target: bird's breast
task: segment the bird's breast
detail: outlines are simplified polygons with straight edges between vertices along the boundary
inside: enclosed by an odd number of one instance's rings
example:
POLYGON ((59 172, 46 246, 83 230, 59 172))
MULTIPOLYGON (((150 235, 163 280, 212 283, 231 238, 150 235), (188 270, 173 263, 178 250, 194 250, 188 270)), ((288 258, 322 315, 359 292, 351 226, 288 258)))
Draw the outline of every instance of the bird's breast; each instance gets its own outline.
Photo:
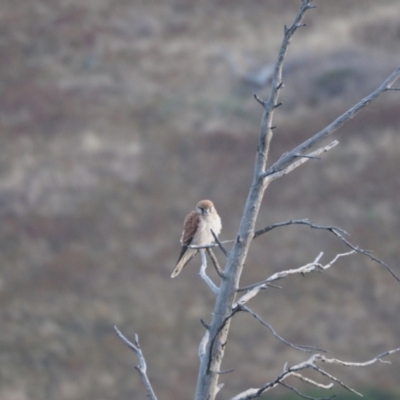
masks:
POLYGON ((193 238, 192 244, 200 246, 210 244, 214 242, 214 238, 211 232, 212 229, 217 236, 220 232, 222 227, 221 222, 219 216, 212 215, 205 218, 201 218, 198 228, 193 238))

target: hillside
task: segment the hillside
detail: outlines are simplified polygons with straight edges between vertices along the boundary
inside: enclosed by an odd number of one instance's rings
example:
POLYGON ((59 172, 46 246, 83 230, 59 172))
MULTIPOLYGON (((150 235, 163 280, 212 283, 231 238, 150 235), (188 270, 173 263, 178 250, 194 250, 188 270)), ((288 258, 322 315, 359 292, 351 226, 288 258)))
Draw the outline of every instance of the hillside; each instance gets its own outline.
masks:
MULTIPOLYGON (((0 400, 126 400, 145 396, 134 366, 137 360, 114 335, 112 326, 115 322, 128 337, 138 332, 149 367, 149 375, 161 400, 191 399, 197 376, 197 345, 204 332, 199 319, 209 320, 214 298, 198 275, 195 261, 175 280, 169 279, 178 255, 183 216, 202 198, 212 198, 223 220, 223 240, 235 235, 249 187, 262 109, 252 95, 267 96, 268 86, 255 84, 257 73, 273 64, 285 24, 290 24, 300 2, 295 0, 221 1, 70 0, 66 1, 32 0, 25 2, 3 0, 1 9, 0 74, 0 251, 0 400)), ((352 243, 373 251, 400 275, 399 259, 400 213, 400 135, 399 92, 386 93, 334 135, 341 143, 320 161, 311 162, 275 183, 267 190, 258 227, 289 219, 308 218, 318 223, 339 226, 349 232, 352 243)), ((352 2, 341 0, 330 2, 316 1, 317 8, 306 15, 306 26, 293 39, 284 72, 283 106, 278 109, 271 161, 323 127, 382 82, 399 63, 400 3, 394 0, 352 2)), ((289 340, 326 348, 339 358, 362 361, 388 349, 400 346, 400 289, 385 269, 360 256, 353 256, 326 273, 288 279, 282 284, 285 289, 264 293, 250 305, 289 340)), ((300 361, 304 355, 284 346, 245 314, 234 321, 224 367, 236 370, 225 377, 224 399, 249 386, 259 385, 280 372, 285 362, 300 361)), ((266 234, 254 242, 243 276, 243 284, 255 282, 276 271, 309 263, 323 250, 325 260, 347 249, 331 236, 302 227, 288 227, 266 234)), ((400 356, 391 358, 393 363, 337 373, 359 390, 375 385, 381 389, 400 392, 398 377, 400 356)))

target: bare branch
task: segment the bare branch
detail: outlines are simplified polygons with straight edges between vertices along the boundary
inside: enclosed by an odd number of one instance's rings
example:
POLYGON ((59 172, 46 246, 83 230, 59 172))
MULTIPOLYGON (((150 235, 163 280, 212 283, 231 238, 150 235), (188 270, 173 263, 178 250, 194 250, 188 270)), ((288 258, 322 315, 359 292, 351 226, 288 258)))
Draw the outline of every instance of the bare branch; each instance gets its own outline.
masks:
POLYGON ((325 384, 319 383, 313 380, 298 373, 292 373, 292 376, 297 378, 302 381, 309 384, 325 390, 330 390, 334 385, 333 383, 325 384))
POLYGON ((323 226, 317 225, 307 219, 301 220, 292 220, 279 223, 272 225, 257 231, 252 238, 255 238, 275 228, 284 226, 297 224, 306 225, 314 229, 319 229, 326 230, 332 233, 342 241, 346 246, 350 248, 356 252, 365 256, 369 258, 379 264, 383 266, 392 276, 396 281, 400 283, 400 279, 386 263, 371 254, 371 251, 359 248, 350 243, 343 235, 350 236, 347 232, 337 227, 331 226, 323 226))
POLYGON ((286 340, 276 333, 276 332, 271 325, 266 322, 249 308, 250 307, 244 306, 238 306, 239 310, 240 311, 244 311, 250 314, 255 318, 263 325, 267 327, 271 332, 275 338, 276 338, 285 344, 289 346, 298 350, 308 352, 310 353, 314 351, 318 351, 327 352, 324 350, 316 347, 305 345, 297 345, 290 342, 286 340))
POLYGON ((282 271, 275 273, 265 280, 258 283, 252 284, 242 288, 238 288, 238 292, 245 291, 249 291, 239 299, 237 303, 241 305, 245 303, 258 294, 259 291, 266 288, 266 284, 278 280, 285 278, 290 275, 295 274, 303 274, 308 273, 315 272, 319 270, 325 270, 331 267, 338 259, 342 257, 351 255, 357 252, 353 250, 349 252, 337 254, 330 262, 324 265, 320 264, 319 261, 323 254, 323 251, 318 255, 314 261, 299 268, 282 271))
POLYGON ((390 361, 387 361, 383 360, 384 357, 400 352, 400 347, 382 353, 371 359, 367 361, 363 362, 348 362, 337 359, 331 358, 333 359, 329 359, 322 355, 318 355, 318 359, 325 363, 343 365, 341 366, 352 367, 363 367, 371 365, 377 362, 385 363, 390 365, 390 361))
POLYGON ((311 159, 320 159, 317 155, 327 152, 339 144, 339 143, 336 139, 335 141, 308 154, 303 156, 298 154, 294 154, 295 161, 276 173, 272 174, 265 173, 262 177, 267 177, 270 182, 279 178, 289 173, 311 159))
POLYGON ((221 278, 224 278, 224 275, 222 270, 220 266, 216 257, 211 248, 206 249, 206 250, 209 256, 212 261, 216 271, 221 278))
MULTIPOLYGON (((225 317, 221 324, 218 328, 215 334, 212 338, 210 342, 209 349, 210 355, 209 353, 209 358, 207 366, 207 371, 210 372, 211 370, 210 365, 211 367, 211 362, 213 361, 212 357, 212 353, 214 344, 217 339, 218 335, 220 334, 227 324, 228 322, 239 310, 238 308, 234 308, 230 313, 230 314, 225 317)), ((223 346, 224 348, 226 343, 224 343, 223 346)))
POLYGON ((383 353, 368 361, 360 363, 347 362, 336 359, 330 359, 320 354, 314 354, 307 360, 289 368, 285 367, 282 373, 274 380, 258 388, 251 388, 231 398, 230 400, 247 400, 259 397, 264 393, 279 384, 281 384, 290 376, 294 376, 311 385, 327 390, 333 388, 333 383, 326 385, 322 384, 303 376, 297 372, 307 369, 313 369, 332 381, 337 383, 347 390, 362 397, 362 394, 353 389, 337 378, 324 370, 315 363, 320 362, 334 364, 338 364, 343 366, 360 367, 364 367, 375 363, 379 361, 382 362, 382 358, 386 356, 400 351, 400 347, 383 353))
POLYGON ((147 367, 146 362, 144 356, 140 347, 138 335, 135 333, 135 342, 133 343, 127 339, 117 327, 118 326, 114 325, 114 329, 117 335, 130 349, 134 351, 139 361, 139 365, 135 367, 138 371, 145 387, 147 391, 147 396, 151 400, 158 400, 154 392, 151 384, 147 375, 147 367))
POLYGON ((203 249, 200 249, 199 252, 201 257, 202 263, 200 269, 199 276, 203 279, 214 294, 217 295, 219 291, 219 289, 208 276, 206 273, 207 263, 207 261, 205 253, 203 249))
POLYGON ((334 230, 341 233, 346 235, 349 236, 347 232, 340 228, 335 226, 320 226, 315 224, 307 219, 304 219, 300 220, 291 220, 278 223, 268 226, 255 232, 253 239, 263 234, 268 232, 273 229, 280 227, 297 224, 307 225, 308 226, 315 229, 324 229, 330 231, 334 230))
POLYGON ((367 96, 323 129, 302 143, 291 151, 286 153, 265 172, 265 176, 269 176, 283 170, 285 167, 293 162, 299 154, 303 154, 307 150, 315 145, 323 139, 337 130, 345 123, 356 115, 360 110, 380 96, 383 92, 391 90, 391 87, 400 76, 400 66, 373 92, 367 96))
POLYGON ((313 369, 317 371, 322 375, 337 383, 345 389, 361 397, 363 397, 363 395, 359 392, 344 383, 344 382, 337 378, 333 375, 327 372, 320 367, 319 367, 314 364, 313 364, 311 365, 310 365, 313 369))
POLYGON ((226 257, 228 257, 229 253, 225 248, 222 243, 219 239, 218 237, 212 229, 211 232, 213 236, 215 241, 218 245, 219 247, 226 257))
POLYGON ((266 162, 269 152, 270 143, 273 135, 271 127, 272 125, 273 114, 275 110, 281 103, 278 102, 279 93, 283 86, 282 79, 282 73, 283 63, 286 56, 289 44, 297 29, 302 26, 302 20, 307 10, 315 7, 311 4, 311 0, 302 0, 302 4, 292 24, 288 29, 285 25, 284 33, 284 37, 280 48, 272 77, 272 82, 270 95, 267 101, 263 101, 257 97, 254 98, 264 107, 264 113, 262 118, 258 148, 257 153, 255 169, 258 173, 263 174, 265 171, 266 162))
POLYGON ((317 398, 310 396, 308 396, 304 394, 294 387, 291 386, 284 382, 280 382, 281 386, 283 386, 294 392, 300 397, 310 400, 330 400, 335 397, 337 396, 335 395, 333 395, 327 398, 317 398))
POLYGON ((258 103, 259 102, 264 108, 266 103, 266 102, 260 98, 257 94, 254 94, 254 97, 258 103))
POLYGON ((209 330, 210 328, 209 324, 208 324, 202 319, 200 319, 200 321, 203 326, 206 330, 209 330))
POLYGON ((209 243, 211 244, 203 245, 188 245, 187 247, 191 249, 201 250, 202 249, 207 249, 215 247, 217 245, 214 243, 209 243))

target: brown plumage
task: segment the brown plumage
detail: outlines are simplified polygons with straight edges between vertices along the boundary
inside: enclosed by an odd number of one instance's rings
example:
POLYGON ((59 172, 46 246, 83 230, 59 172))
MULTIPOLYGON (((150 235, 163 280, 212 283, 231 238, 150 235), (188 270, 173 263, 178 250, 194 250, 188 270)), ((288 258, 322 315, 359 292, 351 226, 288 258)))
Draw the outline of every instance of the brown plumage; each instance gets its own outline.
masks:
POLYGON ((211 228, 217 236, 220 232, 222 227, 220 218, 217 213, 213 204, 210 200, 201 200, 196 207, 196 211, 193 211, 187 215, 184 221, 184 226, 181 239, 182 248, 175 268, 171 276, 173 278, 179 274, 183 268, 196 254, 199 250, 189 248, 190 245, 203 246, 213 243, 214 239, 211 233, 211 228))

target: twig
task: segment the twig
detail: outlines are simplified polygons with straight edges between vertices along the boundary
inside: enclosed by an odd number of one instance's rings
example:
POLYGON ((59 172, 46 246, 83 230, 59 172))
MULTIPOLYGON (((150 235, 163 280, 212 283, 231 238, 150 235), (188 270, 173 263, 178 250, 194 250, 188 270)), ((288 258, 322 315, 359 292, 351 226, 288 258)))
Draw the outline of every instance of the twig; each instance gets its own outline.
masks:
POLYGON ((228 257, 229 253, 225 248, 222 243, 219 239, 218 237, 212 229, 211 232, 213 236, 215 241, 218 245, 219 247, 226 257, 228 257))
POLYGON ((261 176, 265 177, 264 178, 268 177, 268 181, 271 182, 289 173, 311 159, 319 159, 319 157, 317 156, 330 150, 340 143, 336 140, 331 143, 316 150, 304 156, 298 155, 300 154, 295 154, 294 157, 295 161, 284 168, 272 174, 267 172, 261 176), (302 157, 299 159, 297 158, 302 157))
POLYGON ((237 289, 238 292, 247 291, 247 293, 240 298, 237 302, 240 305, 242 305, 258 294, 259 291, 266 288, 266 285, 271 282, 285 278, 290 275, 295 274, 303 274, 308 273, 315 272, 319 270, 325 270, 331 267, 338 259, 342 257, 351 255, 357 252, 353 250, 349 252, 337 254, 330 262, 324 265, 320 264, 319 261, 323 254, 321 251, 314 261, 301 267, 294 269, 286 270, 275 273, 268 278, 263 281, 240 288, 237 289))
POLYGON ((216 243, 212 243, 204 245, 188 245, 187 247, 189 248, 198 250, 203 249, 210 249, 217 246, 219 247, 226 257, 228 257, 229 253, 225 248, 223 245, 223 243, 230 243, 235 241, 233 240, 229 240, 221 242, 212 230, 211 231, 216 243))
POLYGON ((336 119, 333 122, 289 152, 280 157, 264 174, 265 177, 272 175, 284 169, 285 167, 293 162, 299 154, 302 154, 310 148, 315 145, 323 139, 337 130, 345 123, 352 118, 362 109, 378 97, 384 92, 392 89, 391 87, 400 76, 400 67, 398 67, 376 90, 366 97, 364 98, 351 108, 336 119))
POLYGON ((297 345, 290 342, 286 340, 276 333, 276 332, 271 325, 266 322, 248 307, 246 306, 237 306, 239 307, 239 311, 244 311, 250 314, 255 318, 263 325, 267 327, 271 332, 275 338, 276 338, 285 344, 289 346, 298 350, 308 352, 310 353, 314 351, 317 351, 328 352, 319 348, 307 345, 297 345))
POLYGON ((253 238, 255 238, 263 234, 268 232, 273 229, 280 227, 296 224, 308 225, 309 227, 317 229, 323 229, 331 231, 334 230, 341 233, 346 235, 349 236, 347 232, 340 228, 335 226, 320 226, 315 224, 307 219, 303 219, 301 220, 291 220, 278 223, 268 226, 255 232, 253 238))
POLYGON ((363 397, 363 395, 359 392, 349 386, 342 381, 337 378, 333 375, 327 372, 323 369, 322 368, 317 366, 314 364, 312 364, 311 367, 313 369, 320 373, 322 375, 335 382, 341 386, 345 389, 361 397, 363 397))
POLYGON ((209 330, 210 329, 210 325, 206 323, 203 319, 200 319, 200 321, 203 326, 206 330, 209 330))
POLYGON ((350 387, 330 373, 328 373, 316 364, 317 362, 321 362, 333 364, 338 364, 343 366, 358 367, 364 367, 375 363, 379 361, 383 362, 382 357, 399 352, 400 348, 397 348, 383 353, 365 362, 357 363, 351 362, 347 362, 333 358, 331 359, 319 354, 312 355, 308 360, 288 368, 285 367, 282 373, 272 381, 267 383, 259 388, 251 388, 231 398, 230 400, 247 400, 259 397, 264 393, 279 384, 282 384, 289 376, 293 376, 309 384, 319 388, 327 390, 333 388, 333 383, 326 385, 315 381, 303 376, 298 372, 307 369, 313 369, 322 375, 337 383, 347 390, 360 396, 363 395, 350 387))
POLYGON ((222 270, 214 253, 211 248, 206 249, 206 250, 209 256, 212 261, 216 271, 221 278, 223 278, 225 277, 222 270))
POLYGON ((315 7, 310 0, 302 0, 302 4, 292 24, 289 28, 285 26, 284 31, 284 37, 280 48, 272 77, 271 91, 268 100, 264 101, 257 97, 254 98, 263 106, 264 112, 261 123, 260 135, 256 161, 255 170, 261 173, 261 174, 265 172, 266 161, 269 153, 270 144, 273 135, 272 128, 273 113, 279 105, 278 99, 280 91, 283 87, 282 76, 283 63, 286 56, 289 44, 297 29, 303 26, 302 20, 306 11, 315 7))
POLYGON ((383 358, 389 355, 396 354, 394 353, 400 352, 400 347, 394 349, 386 351, 367 361, 363 362, 348 362, 337 359, 331 358, 333 359, 329 359, 322 355, 318 355, 318 360, 319 358, 322 362, 332 364, 336 364, 348 367, 362 367, 371 365, 379 361, 379 362, 387 364, 391 364, 391 362, 390 361, 386 361, 381 358, 383 358))
POLYGON ((323 226, 317 225, 307 219, 301 220, 293 220, 287 221, 280 223, 275 224, 262 229, 255 232, 253 239, 275 228, 284 226, 297 224, 306 225, 314 229, 319 229, 326 230, 332 233, 342 241, 345 245, 353 250, 358 253, 368 257, 369 258, 384 267, 392 276, 396 281, 400 283, 400 279, 386 263, 371 254, 371 251, 359 248, 350 243, 343 235, 350 236, 347 232, 340 228, 333 226, 323 226))
POLYGON ((292 376, 297 378, 301 381, 317 387, 321 388, 325 390, 330 390, 334 385, 333 383, 325 384, 325 385, 321 383, 315 381, 298 373, 294 373, 296 372, 292 373, 292 376))
POLYGON ((207 249, 215 247, 217 245, 214 243, 209 243, 211 244, 203 245, 188 245, 187 247, 191 249, 201 250, 202 249, 207 249))
POLYGON ((215 334, 211 340, 209 348, 209 360, 207 366, 207 371, 210 372, 211 370, 210 366, 212 361, 212 357, 213 347, 216 340, 218 336, 223 329, 227 323, 239 310, 238 308, 233 308, 235 309, 232 309, 231 313, 224 318, 221 324, 218 328, 215 334))
POLYGON ((145 387, 147 391, 147 395, 150 400, 158 400, 154 392, 151 384, 147 375, 147 367, 145 359, 139 344, 139 339, 137 334, 135 334, 135 342, 133 343, 127 339, 117 327, 118 326, 114 325, 114 329, 117 335, 130 349, 134 351, 139 361, 139 365, 135 367, 138 371, 145 387))
POLYGON ((304 394, 294 387, 291 386, 284 382, 280 382, 281 386, 283 386, 287 388, 295 393, 300 397, 310 400, 330 400, 337 396, 335 395, 331 395, 330 397, 326 398, 317 398, 310 396, 308 396, 304 394))
POLYGON ((215 295, 217 295, 219 291, 219 289, 208 276, 206 273, 207 263, 207 261, 205 253, 203 249, 200 249, 199 251, 201 258, 202 263, 201 265, 199 274, 201 278, 205 281, 208 286, 212 291, 215 295))
POLYGON ((254 97, 258 103, 259 102, 264 108, 266 103, 266 102, 260 98, 257 94, 254 93, 254 97))

